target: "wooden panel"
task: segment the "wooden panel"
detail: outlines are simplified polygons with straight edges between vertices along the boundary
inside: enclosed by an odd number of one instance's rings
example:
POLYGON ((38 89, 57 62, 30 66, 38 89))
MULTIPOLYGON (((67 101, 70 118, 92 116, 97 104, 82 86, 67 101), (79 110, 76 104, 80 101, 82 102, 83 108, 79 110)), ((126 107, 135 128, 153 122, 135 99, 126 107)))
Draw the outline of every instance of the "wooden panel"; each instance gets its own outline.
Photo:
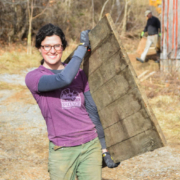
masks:
MULTIPOLYGON (((91 93, 96 104, 102 125, 104 130, 107 147, 115 162, 121 161, 157 148, 162 147, 166 144, 165 138, 148 102, 146 95, 142 90, 139 81, 135 72, 127 55, 116 30, 110 15, 106 15, 89 34, 92 50, 86 53, 82 67, 87 75, 90 87, 91 93)), ((70 60, 70 56, 67 60, 70 60)))
POLYGON ((139 98, 139 93, 136 88, 134 91, 130 92, 131 93, 125 95, 118 99, 113 103, 105 107, 100 111, 99 112, 100 118, 104 129, 105 128, 117 122, 123 120, 123 119, 132 115, 136 112, 140 111, 143 107, 144 109, 144 105, 140 97, 139 98))
MULTIPOLYGON (((89 72, 89 83, 92 88, 91 87, 91 92, 93 92, 97 90, 103 84, 109 81, 111 81, 111 78, 115 76, 115 75, 120 73, 120 71, 121 71, 127 67, 127 65, 121 58, 121 53, 122 52, 118 51, 114 54, 113 54, 111 58, 107 58, 109 59, 103 63, 93 73, 89 72), (119 59, 120 59, 122 60, 120 62, 119 59)), ((129 69, 125 70, 121 73, 124 75, 119 75, 124 77, 120 77, 116 78, 117 80, 116 80, 119 85, 122 86, 122 82, 118 80, 118 78, 122 78, 126 79, 127 73, 129 72, 129 69), (128 72, 126 72, 127 70, 128 72)), ((98 56, 99 59, 101 59, 101 56, 98 56)))
POLYGON ((150 120, 149 122, 149 118, 146 112, 143 109, 139 111, 124 119, 120 120, 108 127, 104 129, 106 135, 107 145, 109 147, 122 141, 124 141, 128 139, 146 131, 152 128, 152 124, 150 120), (116 136, 114 135, 115 133, 116 135, 116 136))
POLYGON ((108 37, 104 37, 106 38, 106 41, 101 44, 98 45, 98 49, 97 47, 94 51, 92 49, 93 55, 92 53, 89 59, 89 74, 93 73, 100 65, 101 67, 101 64, 107 60, 112 57, 112 55, 116 53, 119 49, 119 46, 115 38, 111 33, 108 37))
POLYGON ((101 45, 104 43, 101 41, 105 41, 106 37, 107 39, 111 33, 111 29, 109 28, 109 24, 107 23, 107 19, 103 18, 98 24, 100 24, 93 29, 93 34, 90 33, 89 36, 91 44, 91 49, 93 50, 99 46, 97 45, 101 45))
MULTIPOLYGON (((136 87, 134 82, 130 80, 130 81, 127 80, 129 73, 129 69, 125 69, 122 73, 116 76, 115 76, 105 83, 94 92, 92 90, 92 95, 95 100, 96 98, 98 110, 100 110, 105 107, 109 104, 113 102, 120 97, 125 95, 126 94, 130 91, 131 91, 133 90, 131 89, 136 87)), ((92 84, 90 80, 90 87, 93 85, 100 86, 97 84, 92 84)), ((98 80, 98 77, 97 78, 98 80)))
POLYGON ((123 141, 114 145, 109 148, 109 151, 115 162, 119 162, 141 154, 149 151, 153 151, 155 149, 162 147, 162 141, 158 138, 158 133, 156 130, 152 129, 150 129, 131 138, 125 141, 123 141))

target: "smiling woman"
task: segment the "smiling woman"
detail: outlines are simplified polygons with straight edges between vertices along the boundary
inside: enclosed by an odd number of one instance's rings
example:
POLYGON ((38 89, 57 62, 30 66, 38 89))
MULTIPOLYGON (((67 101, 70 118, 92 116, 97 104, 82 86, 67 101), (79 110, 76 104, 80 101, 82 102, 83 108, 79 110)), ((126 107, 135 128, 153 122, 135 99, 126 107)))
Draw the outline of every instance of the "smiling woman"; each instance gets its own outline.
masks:
POLYGON ((73 55, 71 61, 67 64, 62 63, 61 58, 67 44, 64 34, 60 28, 51 24, 47 24, 40 29, 36 37, 36 46, 39 50, 43 58, 40 67, 30 72, 26 76, 26 84, 37 102, 44 118, 47 126, 49 141, 49 161, 48 166, 51 179, 59 179, 74 180, 76 175, 82 180, 101 180, 102 158, 102 152, 103 154, 104 160, 109 168, 117 167, 120 163, 114 163, 106 149, 106 145, 104 136, 104 132, 100 121, 96 106, 91 96, 87 78, 83 70, 79 69, 80 66, 88 47, 90 46, 88 34, 89 30, 81 32, 80 39, 80 43, 73 55))
POLYGON ((41 44, 41 47, 39 49, 44 60, 44 62, 43 66, 49 69, 63 69, 64 67, 61 61, 61 59, 63 51, 62 43, 60 37, 56 35, 52 35, 54 36, 49 36, 44 39, 41 44))
POLYGON ((65 36, 62 30, 58 27, 51 24, 47 24, 40 29, 36 36, 36 45, 35 43, 36 48, 38 48, 41 53, 43 59, 40 64, 50 69, 62 69, 63 65, 62 67, 61 59, 63 52, 65 49, 67 45, 67 40, 66 42, 65 36))

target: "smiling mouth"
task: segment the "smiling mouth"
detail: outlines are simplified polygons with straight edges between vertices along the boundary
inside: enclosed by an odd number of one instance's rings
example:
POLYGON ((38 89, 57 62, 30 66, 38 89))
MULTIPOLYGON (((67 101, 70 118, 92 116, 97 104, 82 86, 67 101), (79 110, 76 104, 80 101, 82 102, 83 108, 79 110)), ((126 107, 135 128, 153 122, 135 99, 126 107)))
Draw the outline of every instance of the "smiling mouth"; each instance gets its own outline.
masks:
POLYGON ((56 56, 58 55, 49 55, 48 57, 53 59, 54 58, 58 57, 56 56))

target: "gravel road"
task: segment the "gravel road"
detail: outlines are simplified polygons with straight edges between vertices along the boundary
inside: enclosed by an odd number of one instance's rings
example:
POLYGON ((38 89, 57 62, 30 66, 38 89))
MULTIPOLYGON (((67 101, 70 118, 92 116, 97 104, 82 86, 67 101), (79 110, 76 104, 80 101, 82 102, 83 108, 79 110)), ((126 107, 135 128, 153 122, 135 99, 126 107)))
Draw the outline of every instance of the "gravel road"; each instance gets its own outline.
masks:
MULTIPOLYGON (((23 99, 14 101, 12 100, 19 90, 15 90, 0 90, 0 163, 0 180, 45 180, 49 180, 49 176, 47 171, 48 153, 48 145, 47 132, 45 122, 41 115, 39 108, 35 103, 26 103, 26 97, 32 96, 27 90, 23 91, 23 99)), ((153 180, 180 180, 180 143, 178 142, 174 145, 168 145, 165 147, 138 156, 122 162, 118 168, 113 169, 103 168, 103 180, 153 180)), ((0 75, 0 81, 13 84, 15 83, 24 86, 24 78, 27 71, 17 75, 10 75, 8 74, 0 75)))

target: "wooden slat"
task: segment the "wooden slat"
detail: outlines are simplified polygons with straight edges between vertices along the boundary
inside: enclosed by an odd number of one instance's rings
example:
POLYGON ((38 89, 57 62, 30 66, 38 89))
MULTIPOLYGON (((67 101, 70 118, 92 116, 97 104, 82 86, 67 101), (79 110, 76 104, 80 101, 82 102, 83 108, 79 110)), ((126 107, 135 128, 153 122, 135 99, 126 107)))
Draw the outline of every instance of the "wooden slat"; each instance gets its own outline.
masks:
MULTIPOLYGON (((104 130, 107 147, 115 162, 121 161, 157 148, 162 147, 166 144, 165 138, 148 102, 147 98, 140 85, 140 83, 123 46, 114 25, 110 15, 106 15, 89 34, 89 38, 91 43, 91 52, 87 52, 83 62, 82 67, 87 75, 92 96, 97 106, 101 122, 104 130)), ((71 59, 71 55, 67 60, 67 62, 71 59)))
POLYGON ((112 103, 105 107, 100 111, 99 112, 100 117, 103 127, 105 128, 119 121, 121 121, 126 118, 141 110, 143 107, 144 109, 144 105, 139 96, 139 92, 138 91, 134 89, 135 90, 123 96, 112 103))
POLYGON ((149 118, 147 114, 144 110, 145 109, 141 109, 141 110, 124 119, 120 120, 108 127, 104 129, 106 135, 107 145, 109 147, 122 141, 128 140, 128 139, 146 131, 153 128, 152 124, 149 120, 149 118), (116 136, 113 135, 116 134, 116 136))
POLYGON ((156 130, 152 129, 148 130, 135 136, 125 141, 123 141, 114 145, 109 148, 110 153, 116 163, 117 162, 122 161, 147 152, 149 151, 153 151, 155 149, 162 147, 162 141, 158 138, 158 133, 156 130))

